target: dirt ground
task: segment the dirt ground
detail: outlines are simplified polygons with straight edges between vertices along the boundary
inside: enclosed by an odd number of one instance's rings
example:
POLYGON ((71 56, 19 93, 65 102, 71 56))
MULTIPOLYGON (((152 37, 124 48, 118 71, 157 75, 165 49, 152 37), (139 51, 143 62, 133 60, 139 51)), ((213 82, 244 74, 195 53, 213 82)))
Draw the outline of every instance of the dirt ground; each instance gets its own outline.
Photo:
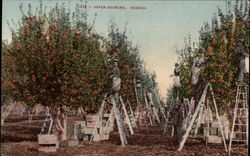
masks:
MULTIPOLYGON (((178 144, 175 139, 174 139, 169 136, 162 136, 162 124, 157 124, 157 125, 135 130, 135 135, 128 137, 129 145, 124 147, 119 146, 120 142, 118 132, 112 132, 108 141, 94 142, 80 142, 80 145, 77 147, 60 147, 57 152, 47 153, 42 152, 38 152, 37 135, 40 132, 45 116, 43 115, 33 117, 33 121, 29 123, 27 120, 27 116, 20 117, 20 116, 11 114, 7 119, 1 131, 1 155, 4 156, 153 156, 157 155, 162 156, 216 156, 227 155, 227 153, 225 152, 223 144, 210 144, 206 147, 204 142, 200 139, 193 139, 189 138, 186 142, 184 147, 181 152, 177 152, 178 144)), ((232 155, 247 156, 247 150, 244 144, 239 145, 233 145, 237 148, 232 152, 232 155)))

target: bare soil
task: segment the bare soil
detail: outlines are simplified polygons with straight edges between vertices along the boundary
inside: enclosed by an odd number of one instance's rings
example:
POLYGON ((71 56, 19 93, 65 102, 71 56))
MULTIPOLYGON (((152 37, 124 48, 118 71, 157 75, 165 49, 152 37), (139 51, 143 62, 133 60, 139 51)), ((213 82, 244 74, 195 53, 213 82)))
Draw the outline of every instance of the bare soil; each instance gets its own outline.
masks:
MULTIPOLYGON (((225 152, 223 144, 210 144, 206 147, 202 139, 194 138, 196 139, 189 138, 186 142, 184 147, 182 151, 180 152, 177 151, 178 146, 178 142, 173 138, 169 136, 162 136, 162 127, 163 123, 135 130, 135 135, 128 137, 129 145, 124 147, 120 146, 120 142, 118 132, 115 131, 110 134, 110 138, 108 141, 92 142, 85 142, 81 141, 79 147, 60 147, 57 152, 48 153, 40 152, 38 151, 37 136, 41 129, 45 116, 43 115, 34 116, 32 121, 29 123, 27 120, 28 116, 19 117, 21 116, 12 114, 7 118, 5 123, 1 131, 1 155, 6 156, 153 156, 157 155, 162 156, 218 156, 229 155, 225 152)), ((232 145, 237 148, 232 151, 232 155, 243 156, 247 156, 247 149, 244 144, 232 145)))

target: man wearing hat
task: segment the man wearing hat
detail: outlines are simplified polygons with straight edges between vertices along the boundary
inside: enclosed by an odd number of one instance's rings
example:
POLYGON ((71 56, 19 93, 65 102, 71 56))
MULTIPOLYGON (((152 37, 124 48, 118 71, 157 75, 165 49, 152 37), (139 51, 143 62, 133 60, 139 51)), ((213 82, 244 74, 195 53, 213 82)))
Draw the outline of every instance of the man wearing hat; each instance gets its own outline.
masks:
POLYGON ((136 87, 138 95, 138 98, 141 99, 142 97, 142 85, 140 80, 138 78, 136 81, 136 87))
POLYGON ((177 94, 179 94, 177 92, 179 87, 181 87, 180 78, 180 68, 178 63, 175 64, 174 75, 174 79, 173 94, 174 98, 177 98, 177 94))
POLYGON ((194 94, 195 106, 193 107, 196 107, 200 99, 204 89, 206 85, 206 81, 204 79, 201 74, 203 70, 204 70, 206 66, 207 59, 208 58, 204 57, 204 49, 200 49, 199 52, 199 56, 195 58, 194 63, 193 61, 192 71, 192 75, 191 84, 193 85, 194 89, 194 94))
POLYGON ((207 59, 207 58, 204 57, 203 49, 202 51, 200 48, 199 53, 200 53, 198 57, 195 58, 192 68, 192 79, 191 81, 192 85, 196 85, 199 79, 200 73, 200 71, 204 69, 205 67, 205 63, 207 59))
POLYGON ((249 66, 249 62, 245 60, 250 56, 246 53, 246 46, 244 40, 244 34, 240 34, 239 37, 237 44, 237 48, 238 60, 238 66, 239 70, 238 73, 237 80, 236 84, 239 85, 245 84, 243 82, 244 75, 244 72, 249 72, 247 67, 245 66, 249 66))
POLYGON ((174 84, 176 87, 180 87, 181 86, 180 81, 180 77, 179 79, 180 73, 180 67, 178 63, 175 63, 175 67, 174 72, 175 80, 174 84))
POLYGON ((112 90, 111 88, 112 93, 115 97, 115 98, 117 101, 119 96, 118 93, 120 90, 121 84, 120 71, 118 67, 118 63, 119 63, 117 59, 114 59, 113 63, 113 67, 112 82, 112 90))

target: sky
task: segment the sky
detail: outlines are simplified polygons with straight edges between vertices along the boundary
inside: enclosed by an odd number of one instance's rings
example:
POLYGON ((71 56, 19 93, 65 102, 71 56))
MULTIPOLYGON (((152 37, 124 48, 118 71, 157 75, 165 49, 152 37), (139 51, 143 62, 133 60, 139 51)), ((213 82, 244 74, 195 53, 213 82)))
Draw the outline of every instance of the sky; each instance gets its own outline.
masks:
MULTIPOLYGON (((111 21, 115 23, 122 31, 127 27, 128 36, 129 40, 136 46, 138 46, 140 55, 144 61, 148 70, 156 72, 159 91, 160 95, 165 98, 167 94, 167 89, 171 86, 173 81, 170 75, 173 74, 174 66, 177 60, 176 48, 180 49, 184 47, 184 39, 189 33, 193 40, 197 41, 199 35, 199 31, 204 22, 211 22, 211 18, 217 11, 217 7, 224 9, 225 7, 225 1, 220 0, 212 1, 201 0, 192 1, 188 0, 184 1, 178 0, 179 1, 162 0, 160 1, 156 0, 152 1, 118 0, 117 1, 111 0, 87 0, 87 6, 91 6, 91 8, 87 8, 89 23, 92 23, 94 19, 94 15, 97 14, 96 21, 95 20, 94 30, 102 35, 107 36, 111 21), (97 9, 93 6, 123 6, 127 9, 97 9), (144 9, 130 9, 130 7, 135 7, 137 6, 146 8, 144 9)), ((11 40, 11 34, 6 20, 17 22, 21 17, 19 6, 23 2, 23 11, 27 10, 28 3, 30 3, 33 10, 40 5, 38 0, 3 0, 2 21, 2 40, 11 40)), ((46 0, 42 3, 48 7, 52 7, 57 3, 65 3, 66 6, 74 9, 76 3, 81 4, 85 4, 86 1, 72 0, 74 1, 60 0, 46 0)))

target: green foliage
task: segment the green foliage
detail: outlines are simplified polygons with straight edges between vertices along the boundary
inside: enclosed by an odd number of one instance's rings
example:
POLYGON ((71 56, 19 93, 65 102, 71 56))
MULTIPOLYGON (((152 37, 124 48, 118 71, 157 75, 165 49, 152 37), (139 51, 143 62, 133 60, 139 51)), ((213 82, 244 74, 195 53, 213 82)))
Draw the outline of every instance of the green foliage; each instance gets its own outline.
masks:
MULTIPOLYGON (((143 62, 139 55, 139 51, 137 47, 133 45, 131 41, 127 38, 126 30, 122 32, 117 28, 115 24, 110 25, 109 39, 107 49, 108 54, 110 59, 115 59, 115 58, 119 60, 119 66, 121 74, 122 83, 120 92, 124 99, 129 99, 132 104, 135 105, 136 103, 136 98, 134 86, 134 79, 136 80, 140 80, 142 85, 144 89, 150 88, 154 90, 156 87, 156 77, 155 73, 150 73, 145 69, 143 67, 143 62)), ((144 100, 145 99, 141 99, 141 104, 144 100)))
POLYGON ((129 41, 125 32, 121 33, 113 24, 111 27, 108 40, 93 31, 93 26, 87 25, 87 13, 77 6, 73 12, 65 8, 64 4, 55 6, 47 14, 41 2, 39 11, 35 13, 31 13, 31 4, 26 15, 22 8, 22 4, 20 8, 22 16, 16 30, 10 27, 12 34, 12 40, 10 44, 2 43, 3 49, 3 72, 2 81, 4 93, 3 98, 7 97, 17 101, 21 101, 31 106, 38 104, 53 107, 68 106, 72 108, 76 108, 82 106, 94 111, 98 110, 104 95, 111 88, 111 82, 110 75, 113 67, 110 60, 116 58, 120 61, 119 65, 121 72, 122 85, 121 88, 121 94, 124 99, 129 99, 131 103, 136 104, 134 85, 134 78, 142 80, 144 86, 152 87, 156 86, 155 75, 148 74, 143 72, 143 62, 140 57, 138 48, 129 41))
POLYGON ((90 31, 90 27, 81 18, 87 14, 76 8, 75 12, 71 13, 65 9, 64 5, 60 6, 56 5, 48 14, 41 14, 45 11, 41 9, 36 17, 28 10, 28 16, 23 15, 18 30, 13 33, 12 41, 9 49, 5 48, 4 52, 7 58, 4 58, 6 75, 4 80, 11 85, 11 96, 16 100, 23 101, 29 105, 33 105, 37 103, 45 105, 58 107, 64 105, 72 107, 85 106, 92 110, 96 110, 103 97, 104 92, 108 89, 106 83, 108 78, 106 74, 108 70, 105 64, 105 52, 102 51, 101 45, 103 38, 99 35, 90 31))
MULTIPOLYGON (((210 27, 207 22, 201 29, 200 32, 200 41, 198 45, 198 49, 204 49, 205 55, 208 59, 206 68, 201 75, 206 81, 211 83, 214 91, 216 100, 219 106, 219 110, 223 112, 229 102, 234 100, 236 96, 236 87, 235 83, 238 70, 237 54, 237 50, 236 43, 238 38, 240 34, 244 34, 244 41, 246 44, 247 53, 249 53, 249 24, 249 18, 247 12, 249 11, 249 7, 248 3, 243 3, 242 0, 239 8, 239 3, 238 0, 233 7, 230 2, 227 6, 227 11, 224 15, 219 7, 218 12, 218 19, 215 15, 212 19, 212 26, 210 27)), ((199 54, 197 49, 193 49, 190 51, 188 53, 185 47, 180 53, 181 71, 181 77, 180 77, 182 86, 179 90, 180 98, 189 98, 193 96, 193 89, 190 84, 192 73, 191 74, 193 61, 199 54)), ((249 84, 249 75, 245 73, 245 82, 249 84)), ((190 44, 185 46, 191 48, 190 44)))

